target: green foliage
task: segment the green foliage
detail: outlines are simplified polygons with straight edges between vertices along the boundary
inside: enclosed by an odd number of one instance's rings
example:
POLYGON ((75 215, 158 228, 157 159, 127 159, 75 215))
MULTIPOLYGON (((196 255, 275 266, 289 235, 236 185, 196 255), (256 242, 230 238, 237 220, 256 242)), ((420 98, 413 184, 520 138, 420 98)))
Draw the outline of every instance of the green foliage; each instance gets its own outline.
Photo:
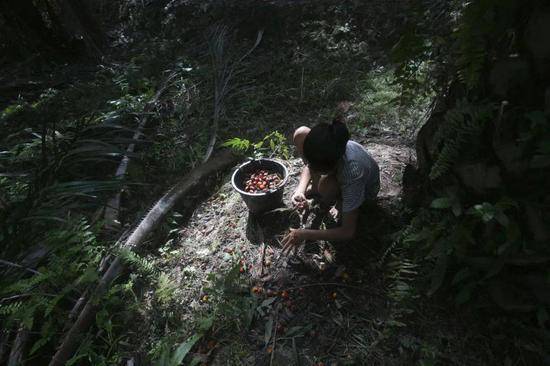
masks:
POLYGON ((207 121, 204 115, 207 113, 206 109, 201 100, 194 83, 192 69, 183 59, 178 63, 177 72, 181 77, 175 78, 170 89, 166 90, 165 101, 159 104, 151 113, 157 124, 155 128, 156 133, 149 146, 144 149, 141 157, 146 170, 143 174, 179 174, 194 166, 201 160, 207 135, 202 127, 207 121), (193 115, 199 115, 198 119, 193 115))
MULTIPOLYGON (((524 351, 543 359, 548 356, 544 345, 550 338, 548 330, 547 315, 550 308, 550 300, 547 295, 550 257, 550 251, 546 245, 534 242, 522 228, 521 205, 510 199, 502 199, 493 204, 486 201, 475 204, 465 203, 465 198, 450 190, 444 195, 433 200, 429 209, 422 209, 402 234, 401 245, 409 255, 416 254, 419 272, 426 273, 429 281, 424 289, 428 296, 448 297, 458 306, 478 307, 482 321, 491 320, 490 332, 503 338, 514 337, 504 346, 524 351), (509 322, 514 322, 512 333, 509 322)), ((405 292, 405 300, 414 296, 415 291, 409 289, 409 293, 405 292)))
POLYGON ((452 298, 457 305, 475 307, 482 312, 483 321, 489 318, 500 325, 490 326, 491 334, 514 339, 499 346, 522 354, 526 352, 542 361, 549 356, 545 348, 549 338, 547 314, 550 308, 548 263, 550 251, 545 241, 547 220, 543 218, 548 205, 546 191, 547 169, 550 165, 548 140, 550 136, 548 113, 543 112, 542 101, 546 89, 534 86, 541 81, 528 73, 516 77, 530 87, 527 95, 521 95, 515 90, 507 90, 504 98, 502 90, 494 90, 494 80, 510 76, 495 72, 498 66, 512 59, 529 60, 533 55, 526 26, 541 9, 547 9, 542 2, 482 0, 465 2, 447 2, 447 11, 439 12, 437 2, 427 1, 418 2, 407 31, 393 50, 397 78, 406 91, 415 88, 417 65, 428 64, 433 78, 428 84, 443 95, 438 106, 447 109, 434 135, 419 141, 427 151, 424 162, 431 165, 430 175, 431 204, 420 211, 402 242, 418 255, 425 271, 429 273, 425 291, 430 296, 438 295, 452 298), (473 181, 472 174, 453 167, 480 166, 478 174, 484 174, 483 168, 493 169, 496 184, 484 186, 473 181), (441 19, 448 17, 448 22, 434 22, 434 13, 441 19), (498 111, 493 101, 503 101, 498 111))
MULTIPOLYGON (((379 129, 395 132, 412 141, 425 119, 428 108, 433 95, 416 92, 408 97, 403 94, 406 89, 398 83, 395 73, 381 67, 368 73, 359 80, 356 86, 359 101, 355 106, 358 113, 359 125, 354 127, 368 130, 379 129)), ((418 74, 424 74, 429 70, 424 67, 418 74)), ((425 76, 419 75, 419 79, 425 76)))
MULTIPOLYGON (((18 263, 31 253, 30 270, 1 265, 0 320, 5 329, 14 329, 22 324, 33 332, 32 342, 28 347, 31 359, 50 357, 66 327, 69 312, 81 295, 96 284, 100 259, 109 251, 110 241, 98 239, 101 211, 96 211, 115 192, 119 191, 125 181, 121 179, 112 179, 121 157, 126 154, 128 144, 138 142, 132 139, 135 133, 136 119, 152 96, 152 84, 139 67, 130 65, 126 70, 121 67, 99 71, 93 80, 60 90, 48 89, 34 100, 22 98, 1 113, 0 162, 2 173, 0 180, 0 243, 2 258, 18 263)), ((69 364, 81 364, 85 360, 91 364, 102 365, 120 364, 122 360, 121 343, 128 344, 127 327, 123 327, 129 316, 135 315, 133 290, 136 282, 157 276, 158 272, 151 262, 132 253, 120 253, 141 277, 131 275, 128 280, 112 287, 104 298, 97 299, 100 309, 94 326, 69 364)), ((160 299, 168 299, 167 283, 160 281, 160 299)))
POLYGON ((222 146, 225 147, 229 147, 236 151, 237 152, 245 154, 248 152, 252 145, 250 141, 246 139, 243 139, 236 137, 226 141, 222 146))
MULTIPOLYGON (((245 330, 249 328, 255 315, 265 309, 267 305, 263 304, 258 306, 257 299, 249 294, 249 285, 248 280, 244 279, 240 272, 241 263, 237 260, 226 273, 210 273, 207 278, 209 282, 201 291, 207 297, 208 311, 195 314, 192 328, 192 335, 185 334, 185 341, 181 342, 182 334, 171 334, 164 337, 151 353, 152 358, 156 360, 154 364, 159 366, 172 365, 179 365, 183 361, 196 343, 215 329, 216 333, 232 334, 236 338, 245 330)), ((198 363, 199 359, 192 358, 187 361, 193 365, 198 363)), ((161 284, 166 280, 159 279, 159 286, 166 286, 161 284)))
POLYGON ((0 304, 0 315, 3 316, 9 316, 19 311, 19 310, 23 304, 21 301, 15 301, 6 305, 0 304))
POLYGON ((134 270, 147 276, 155 275, 158 271, 154 263, 140 256, 130 249, 126 248, 121 248, 123 249, 118 250, 117 254, 123 261, 131 266, 134 270))
MULTIPOLYGON (((176 366, 181 365, 181 363, 195 344, 199 341, 203 334, 195 334, 182 343, 171 353, 167 345, 166 344, 164 348, 159 359, 155 364, 157 366, 176 366)), ((193 361, 191 364, 195 364, 193 361)))
POLYGON ((545 299, 545 286, 539 287, 535 283, 545 283, 548 273, 542 264, 550 262, 550 251, 529 240, 521 230, 521 223, 517 215, 519 206, 512 200, 502 200, 494 204, 485 202, 460 209, 455 208, 460 204, 455 197, 443 197, 432 201, 433 210, 447 212, 437 220, 433 217, 426 216, 421 230, 408 235, 405 241, 422 243, 426 259, 434 263, 429 294, 434 294, 445 283, 450 283, 456 292, 455 300, 457 304, 463 304, 481 296, 487 291, 497 305, 507 310, 533 311, 550 306, 550 302, 545 299), (533 285, 515 287, 528 277, 533 285), (523 268, 523 272, 516 272, 517 268, 523 268))
POLYGON ((103 249, 97 242, 95 231, 85 220, 81 219, 67 224, 59 229, 52 229, 45 233, 45 244, 51 247, 47 263, 38 268, 38 273, 29 276, 20 272, 5 272, 2 277, 0 296, 0 317, 4 326, 8 329, 20 323, 30 329, 37 327, 36 323, 43 322, 38 327, 40 331, 40 336, 31 349, 31 353, 35 353, 55 339, 54 334, 60 332, 64 326, 62 319, 66 319, 69 311, 66 307, 66 302, 78 293, 82 288, 91 283, 97 278, 96 271, 103 249))
POLYGON ((249 285, 247 280, 243 279, 240 273, 240 263, 235 263, 228 272, 220 275, 210 274, 208 278, 210 282, 209 286, 204 289, 204 293, 208 295, 216 305, 213 311, 213 318, 224 328, 236 330, 243 330, 249 327, 253 319, 256 309, 256 298, 245 294, 249 294, 249 285))
POLYGON ((168 274, 162 273, 158 277, 157 283, 157 287, 155 290, 155 296, 158 301, 162 304, 167 304, 174 299, 174 297, 177 288, 177 284, 169 278, 168 274))
POLYGON ((497 45, 502 47, 495 52, 512 53, 517 50, 518 43, 514 38, 519 26, 516 16, 521 14, 522 3, 516 0, 492 0, 441 2, 425 0, 414 3, 412 13, 399 41, 392 50, 392 57, 397 66, 396 74, 399 82, 404 88, 404 94, 409 96, 422 89, 445 92, 448 86, 448 80, 456 77, 467 88, 472 91, 481 85, 485 70, 490 62, 488 48, 497 45), (431 77, 427 81, 417 77, 423 65, 429 65, 431 77))
POLYGON ((253 143, 247 139, 233 138, 225 142, 222 146, 231 148, 239 153, 249 155, 251 158, 256 159, 267 157, 271 158, 276 157, 283 159, 289 159, 290 155, 289 148, 286 142, 286 139, 284 135, 277 131, 273 131, 267 135, 261 140, 255 143, 253 143))
POLYGON ((464 151, 465 148, 470 147, 470 154, 472 153, 471 148, 481 145, 481 135, 487 123, 492 116, 493 107, 489 104, 473 105, 465 101, 459 101, 455 108, 448 110, 433 139, 433 146, 440 147, 439 152, 435 154, 436 159, 432 166, 430 174, 430 179, 436 179, 442 176, 448 172, 464 151))

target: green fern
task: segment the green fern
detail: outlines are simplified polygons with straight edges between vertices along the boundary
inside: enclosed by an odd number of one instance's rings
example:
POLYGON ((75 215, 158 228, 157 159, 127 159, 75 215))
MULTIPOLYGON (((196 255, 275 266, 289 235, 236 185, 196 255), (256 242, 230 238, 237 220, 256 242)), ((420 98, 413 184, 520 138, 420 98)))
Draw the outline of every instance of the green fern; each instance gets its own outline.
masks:
POLYGON ((496 15, 498 8, 503 6, 503 0, 478 0, 467 3, 463 10, 460 25, 456 31, 455 35, 458 48, 458 56, 456 60, 457 73, 460 80, 471 90, 478 86, 482 76, 482 72, 488 59, 487 54, 487 45, 492 41, 495 34, 499 34, 496 24, 496 15))
POLYGON ((478 142, 479 137, 492 114, 493 106, 489 104, 473 105, 466 101, 459 101, 455 107, 447 112, 441 125, 434 135, 433 145, 436 149, 440 147, 439 152, 435 153, 436 159, 432 167, 430 174, 430 178, 434 180, 449 172, 461 153, 464 146, 468 144, 474 145, 478 142))
POLYGON ((51 278, 51 273, 47 272, 45 273, 40 273, 26 279, 22 279, 8 286, 3 289, 2 293, 6 294, 15 293, 19 293, 17 294, 29 292, 42 283, 46 281, 51 278))
POLYGON ((122 249, 118 251, 119 257, 125 262, 130 265, 134 267, 137 271, 147 276, 153 275, 159 272, 157 268, 156 268, 154 263, 140 256, 132 251, 128 249, 122 249))
POLYGON ((244 153, 248 152, 249 148, 251 147, 251 143, 249 140, 236 137, 226 141, 226 142, 221 145, 224 147, 228 147, 240 153, 244 153))
POLYGON ((267 135, 261 140, 255 143, 253 143, 249 140, 236 137, 226 141, 222 146, 231 148, 238 153, 247 154, 256 159, 264 157, 278 157, 284 159, 288 159, 290 155, 289 147, 286 143, 286 137, 278 131, 273 131, 267 135))
POLYGON ((9 316, 16 313, 22 306, 24 304, 20 301, 16 301, 9 304, 0 304, 0 316, 9 316))

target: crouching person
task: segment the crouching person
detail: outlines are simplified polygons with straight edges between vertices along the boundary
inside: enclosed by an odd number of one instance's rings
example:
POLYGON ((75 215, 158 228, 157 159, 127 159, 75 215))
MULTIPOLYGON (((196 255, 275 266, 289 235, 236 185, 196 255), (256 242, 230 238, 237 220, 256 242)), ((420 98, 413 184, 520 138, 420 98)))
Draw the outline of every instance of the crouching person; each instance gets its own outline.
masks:
POLYGON ((294 250, 297 245, 307 240, 343 241, 352 239, 355 235, 358 221, 359 208, 364 202, 376 199, 380 186, 380 177, 378 165, 364 147, 351 139, 348 129, 341 120, 335 119, 331 124, 321 123, 311 128, 303 126, 296 130, 293 138, 296 149, 303 159, 305 166, 301 173, 299 183, 292 197, 292 204, 299 209, 307 208, 308 198, 318 196, 324 205, 334 206, 333 211, 337 211, 341 215, 340 226, 324 230, 304 229, 291 229, 289 233, 283 240, 283 252, 288 253, 294 250))

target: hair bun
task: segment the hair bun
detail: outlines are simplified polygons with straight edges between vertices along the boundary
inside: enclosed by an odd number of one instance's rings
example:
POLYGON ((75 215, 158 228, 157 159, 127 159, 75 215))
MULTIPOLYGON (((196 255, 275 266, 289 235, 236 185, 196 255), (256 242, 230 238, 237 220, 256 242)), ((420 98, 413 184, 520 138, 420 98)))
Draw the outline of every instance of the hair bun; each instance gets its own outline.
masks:
POLYGON ((350 136, 349 132, 341 116, 338 116, 333 119, 332 123, 329 127, 335 143, 336 143, 338 150, 343 154, 350 136))

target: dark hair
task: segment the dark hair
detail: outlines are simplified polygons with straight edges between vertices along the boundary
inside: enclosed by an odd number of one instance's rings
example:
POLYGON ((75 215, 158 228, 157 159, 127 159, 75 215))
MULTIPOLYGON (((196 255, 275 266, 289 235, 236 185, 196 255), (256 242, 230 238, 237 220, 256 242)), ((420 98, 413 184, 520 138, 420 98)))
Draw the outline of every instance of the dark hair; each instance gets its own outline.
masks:
POLYGON ((321 123, 313 127, 307 135, 304 141, 304 145, 303 149, 305 159, 312 170, 322 172, 330 171, 335 167, 339 160, 344 154, 350 135, 346 126, 340 118, 335 118, 331 124, 321 123))

